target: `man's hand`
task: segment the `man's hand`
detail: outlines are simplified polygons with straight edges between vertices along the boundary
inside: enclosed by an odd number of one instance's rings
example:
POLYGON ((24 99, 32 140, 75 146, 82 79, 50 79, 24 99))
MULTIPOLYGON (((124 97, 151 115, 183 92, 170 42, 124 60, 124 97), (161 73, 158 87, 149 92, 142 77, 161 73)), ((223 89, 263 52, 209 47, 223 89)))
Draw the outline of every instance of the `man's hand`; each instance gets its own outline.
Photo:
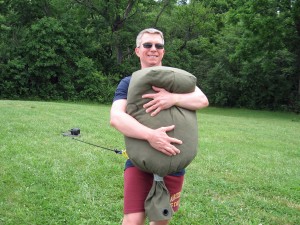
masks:
POLYGON ((157 92, 156 93, 148 94, 143 95, 142 98, 151 98, 152 100, 142 106, 146 109, 147 114, 148 113, 151 113, 151 116, 155 116, 156 115, 162 110, 167 109, 173 106, 176 102, 175 95, 169 92, 162 88, 157 88, 159 87, 152 86, 153 90, 157 92))
POLYGON ((144 98, 151 98, 152 100, 142 106, 146 109, 146 113, 151 113, 151 117, 156 115, 162 110, 167 109, 173 106, 175 106, 183 108, 190 110, 197 110, 208 106, 209 104, 207 97, 204 94, 197 86, 194 91, 189 93, 171 93, 162 88, 157 88, 159 87, 152 86, 153 90, 157 92, 155 93, 149 94, 145 94, 141 97, 144 98))
POLYGON ((172 144, 173 143, 178 144, 182 144, 182 141, 178 139, 168 136, 166 132, 173 130, 175 127, 176 126, 172 125, 167 127, 162 127, 155 130, 153 130, 152 134, 149 136, 148 141, 151 146, 157 150, 165 154, 170 156, 179 154, 180 152, 181 151, 172 144))

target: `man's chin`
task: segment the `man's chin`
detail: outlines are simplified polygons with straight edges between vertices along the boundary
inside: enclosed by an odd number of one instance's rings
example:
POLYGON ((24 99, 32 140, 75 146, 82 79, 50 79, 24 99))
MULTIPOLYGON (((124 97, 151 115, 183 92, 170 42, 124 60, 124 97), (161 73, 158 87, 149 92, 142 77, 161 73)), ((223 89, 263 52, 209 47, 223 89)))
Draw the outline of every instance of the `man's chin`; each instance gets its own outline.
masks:
POLYGON ((161 66, 162 64, 158 62, 149 62, 145 63, 142 63, 142 68, 152 67, 157 66, 161 66))
POLYGON ((157 62, 155 62, 147 64, 150 66, 148 67, 160 66, 161 64, 157 62))

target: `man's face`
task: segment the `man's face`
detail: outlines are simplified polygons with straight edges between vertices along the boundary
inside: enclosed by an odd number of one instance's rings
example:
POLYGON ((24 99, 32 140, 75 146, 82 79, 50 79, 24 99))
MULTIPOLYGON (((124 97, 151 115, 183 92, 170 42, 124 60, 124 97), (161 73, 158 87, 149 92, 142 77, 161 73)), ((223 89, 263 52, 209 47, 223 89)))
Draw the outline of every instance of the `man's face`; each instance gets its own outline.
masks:
MULTIPOLYGON (((161 46, 163 42, 161 37, 159 34, 155 34, 145 33, 142 37, 141 41, 141 45, 137 48, 135 48, 135 52, 136 54, 140 59, 142 69, 145 68, 155 66, 160 66, 162 65, 162 61, 164 54, 164 48, 160 49, 156 48, 155 44, 160 44, 161 46), (148 43, 153 45, 149 48, 146 48, 148 43), (144 47, 143 44, 147 44, 144 47)), ((148 47, 150 46, 149 44, 148 47)))

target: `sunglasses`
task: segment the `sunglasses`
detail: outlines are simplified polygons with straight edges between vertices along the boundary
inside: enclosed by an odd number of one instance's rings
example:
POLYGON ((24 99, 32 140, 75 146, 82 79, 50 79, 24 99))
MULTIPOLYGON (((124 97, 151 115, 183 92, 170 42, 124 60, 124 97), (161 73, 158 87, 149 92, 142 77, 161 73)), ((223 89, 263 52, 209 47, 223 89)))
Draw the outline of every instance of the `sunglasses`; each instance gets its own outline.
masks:
POLYGON ((154 45, 156 49, 163 49, 164 47, 164 45, 162 44, 155 44, 149 43, 146 43, 142 44, 144 48, 148 49, 152 48, 153 44, 154 45))

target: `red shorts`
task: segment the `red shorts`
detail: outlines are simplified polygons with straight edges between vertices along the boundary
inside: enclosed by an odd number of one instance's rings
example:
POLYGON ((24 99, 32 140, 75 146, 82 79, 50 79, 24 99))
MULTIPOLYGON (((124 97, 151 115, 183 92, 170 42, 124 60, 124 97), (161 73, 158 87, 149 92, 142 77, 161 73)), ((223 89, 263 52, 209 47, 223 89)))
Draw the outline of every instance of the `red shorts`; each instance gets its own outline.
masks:
MULTIPOLYGON (((152 186, 153 182, 153 174, 144 172, 135 167, 128 167, 124 173, 124 214, 134 213, 139 212, 145 212, 144 206, 144 202, 152 186)), ((178 210, 179 206, 180 196, 184 179, 184 175, 180 176, 165 176, 164 181, 168 190, 170 194, 170 203, 174 211, 174 212, 178 210)))

